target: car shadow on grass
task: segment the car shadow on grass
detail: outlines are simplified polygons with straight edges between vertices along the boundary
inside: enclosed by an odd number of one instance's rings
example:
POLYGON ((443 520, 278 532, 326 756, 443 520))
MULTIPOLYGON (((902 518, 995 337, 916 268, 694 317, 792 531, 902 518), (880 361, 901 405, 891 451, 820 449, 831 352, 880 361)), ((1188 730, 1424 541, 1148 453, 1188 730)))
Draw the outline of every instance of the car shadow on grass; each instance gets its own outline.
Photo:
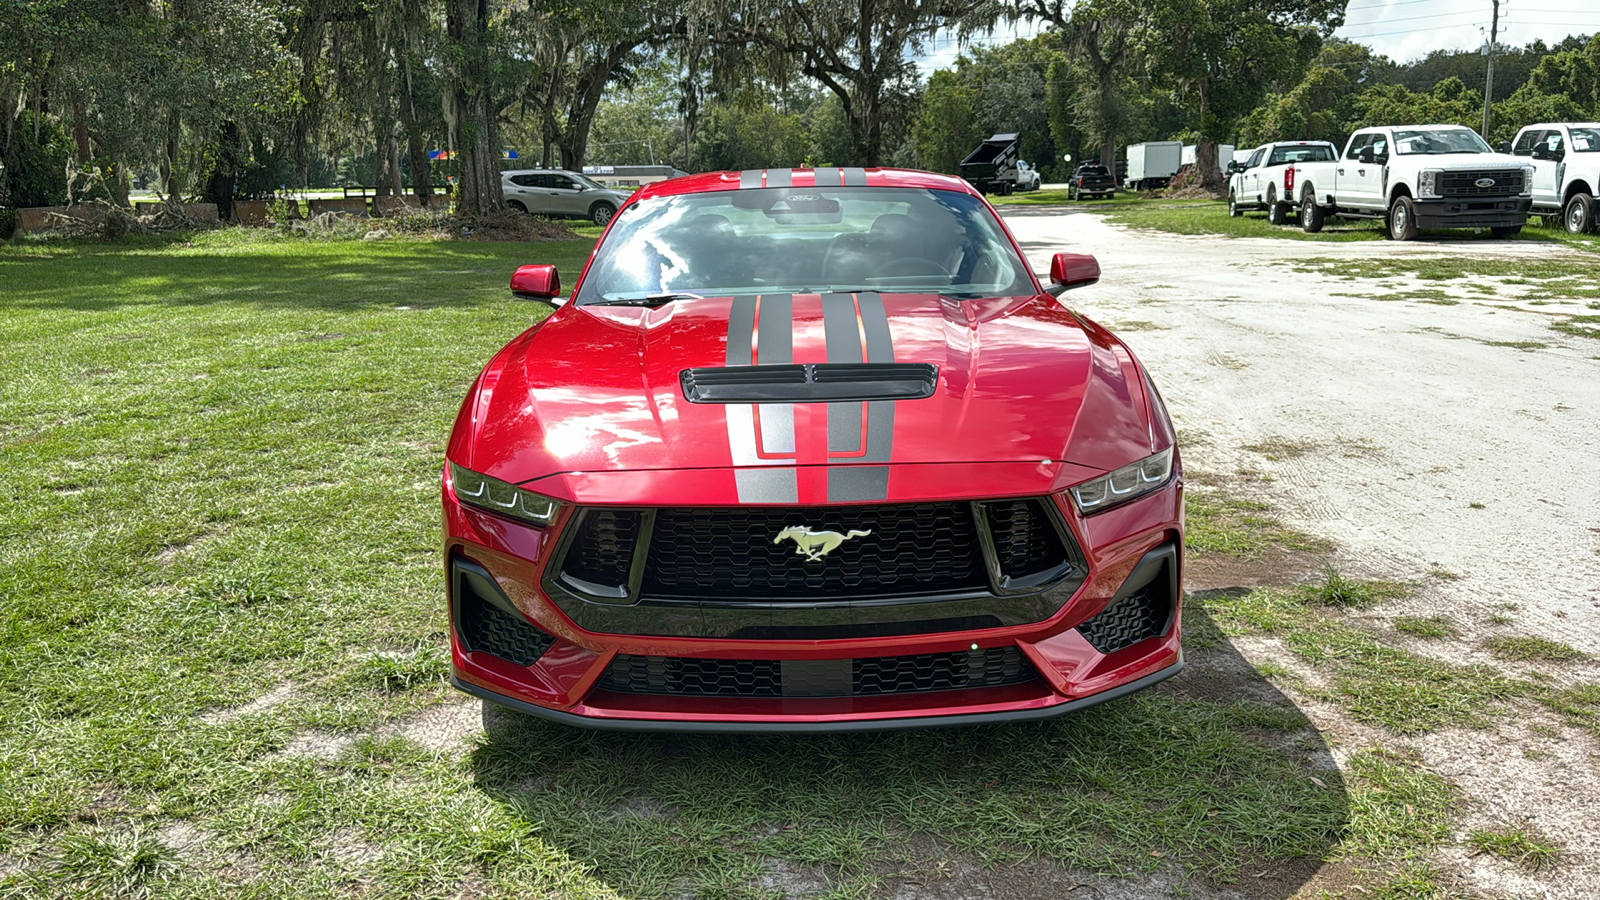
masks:
POLYGON ((1217 887, 1262 900, 1290 898, 1307 883, 1336 845, 1349 819, 1350 797, 1322 737, 1308 719, 1240 656, 1197 605, 1184 612, 1189 669, 1151 690, 1044 723, 883 733, 803 736, 669 735, 586 731, 491 709, 487 740, 469 759, 478 787, 549 844, 592 869, 592 875, 629 896, 761 896, 860 891, 867 896, 1060 896, 1075 885, 1139 886, 1140 896, 1210 896, 1217 887))

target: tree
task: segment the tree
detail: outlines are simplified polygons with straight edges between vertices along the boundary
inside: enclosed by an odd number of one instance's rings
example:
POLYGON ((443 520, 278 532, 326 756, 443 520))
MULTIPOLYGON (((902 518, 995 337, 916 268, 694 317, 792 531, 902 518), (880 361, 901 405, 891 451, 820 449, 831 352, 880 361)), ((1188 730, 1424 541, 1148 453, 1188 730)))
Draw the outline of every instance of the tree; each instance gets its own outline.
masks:
POLYGON ((1128 101, 1126 69, 1138 42, 1149 21, 1150 4, 1136 0, 1088 0, 1070 5, 1064 0, 1020 0, 1019 9, 1026 14, 1050 22, 1059 29, 1066 45, 1085 74, 1091 90, 1078 93, 1073 107, 1076 127, 1099 143, 1099 158, 1102 164, 1114 167, 1117 143, 1129 132, 1133 118, 1133 107, 1128 101))
POLYGON ((1287 89, 1319 50, 1323 39, 1342 23, 1345 0, 1163 0, 1152 4, 1149 41, 1151 69, 1189 109, 1197 139, 1196 166, 1205 185, 1217 190, 1222 184, 1215 146, 1231 136, 1237 123, 1259 104, 1273 88, 1287 89))
POLYGON ((913 132, 920 167, 949 174, 959 174, 959 163, 984 137, 977 122, 978 89, 954 71, 941 69, 930 76, 913 132))
POLYGON ((781 0, 773 10, 753 4, 742 12, 743 32, 763 53, 769 71, 777 75, 795 70, 821 84, 839 99, 850 131, 849 164, 876 166, 884 162, 886 107, 895 94, 907 94, 916 76, 904 53, 920 53, 929 39, 941 30, 957 29, 965 33, 993 22, 998 9, 981 0, 781 0))
POLYGON ((498 35, 491 23, 491 0, 446 0, 446 30, 441 49, 444 65, 443 105, 451 149, 458 165, 459 179, 454 196, 457 213, 478 215, 496 212, 506 208, 499 173, 501 150, 498 135, 499 108, 494 103, 498 35))

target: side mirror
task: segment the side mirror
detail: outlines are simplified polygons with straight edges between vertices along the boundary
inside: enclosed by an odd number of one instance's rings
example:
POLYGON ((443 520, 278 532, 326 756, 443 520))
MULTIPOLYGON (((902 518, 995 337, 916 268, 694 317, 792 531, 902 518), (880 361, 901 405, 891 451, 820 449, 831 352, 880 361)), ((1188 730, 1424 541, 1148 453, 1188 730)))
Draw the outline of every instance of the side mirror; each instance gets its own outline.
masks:
POLYGON ((1097 259, 1091 254, 1056 253, 1052 260, 1050 276, 1051 285, 1046 290, 1054 296, 1058 296, 1064 291, 1095 284, 1099 280, 1101 272, 1097 259))
POLYGON ((520 266, 511 277, 510 286, 512 292, 517 298, 551 301, 559 294, 561 289, 558 272, 554 265, 543 264, 520 266))
POLYGON ((1513 153, 1513 148, 1510 141, 1502 141, 1495 145, 1495 150, 1500 153, 1509 155, 1513 153))
POLYGON ((1370 144, 1361 148, 1358 152, 1358 161, 1362 164, 1373 164, 1375 160, 1374 150, 1370 144))

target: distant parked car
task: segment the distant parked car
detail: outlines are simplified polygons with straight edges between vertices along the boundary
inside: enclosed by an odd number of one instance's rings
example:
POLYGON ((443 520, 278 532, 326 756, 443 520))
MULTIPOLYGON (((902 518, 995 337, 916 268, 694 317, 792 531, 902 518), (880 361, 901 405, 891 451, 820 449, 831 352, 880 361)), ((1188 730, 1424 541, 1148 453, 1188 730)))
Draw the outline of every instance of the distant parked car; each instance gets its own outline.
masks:
POLYGON ((1331 162, 1337 158, 1338 150, 1332 143, 1318 141, 1270 142, 1256 148, 1244 162, 1234 162, 1229 165, 1229 216, 1239 217, 1247 210, 1266 210, 1272 224, 1284 225, 1294 207, 1294 168, 1298 163, 1331 162))
POLYGON ((629 193, 608 188, 580 174, 559 169, 508 170, 502 173, 502 187, 509 206, 522 212, 553 217, 571 217, 588 219, 597 225, 604 226, 629 197, 629 193))
POLYGON ((1080 200, 1087 196, 1093 196, 1109 198, 1114 196, 1116 188, 1116 178, 1106 166, 1096 163, 1086 163, 1079 166, 1069 181, 1069 196, 1074 200, 1080 200))
POLYGON ((1534 170, 1531 213, 1539 215, 1560 216, 1564 228, 1571 234, 1582 234, 1594 231, 1596 226, 1595 196, 1600 190, 1600 123, 1547 123, 1527 126, 1519 134, 1510 152, 1532 163, 1534 170))

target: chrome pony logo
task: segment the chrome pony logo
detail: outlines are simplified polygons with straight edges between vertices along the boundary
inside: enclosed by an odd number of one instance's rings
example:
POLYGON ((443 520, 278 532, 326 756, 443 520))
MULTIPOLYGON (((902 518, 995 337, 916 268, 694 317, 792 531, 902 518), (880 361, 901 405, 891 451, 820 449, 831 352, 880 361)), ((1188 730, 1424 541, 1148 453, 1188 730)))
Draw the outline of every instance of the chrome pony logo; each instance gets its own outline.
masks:
POLYGON ((790 526, 781 530, 773 541, 774 545, 786 539, 793 540, 796 545, 796 554, 805 556, 809 561, 820 559, 839 547, 844 541, 870 535, 872 530, 850 530, 846 533, 831 531, 814 531, 804 526, 790 526))

